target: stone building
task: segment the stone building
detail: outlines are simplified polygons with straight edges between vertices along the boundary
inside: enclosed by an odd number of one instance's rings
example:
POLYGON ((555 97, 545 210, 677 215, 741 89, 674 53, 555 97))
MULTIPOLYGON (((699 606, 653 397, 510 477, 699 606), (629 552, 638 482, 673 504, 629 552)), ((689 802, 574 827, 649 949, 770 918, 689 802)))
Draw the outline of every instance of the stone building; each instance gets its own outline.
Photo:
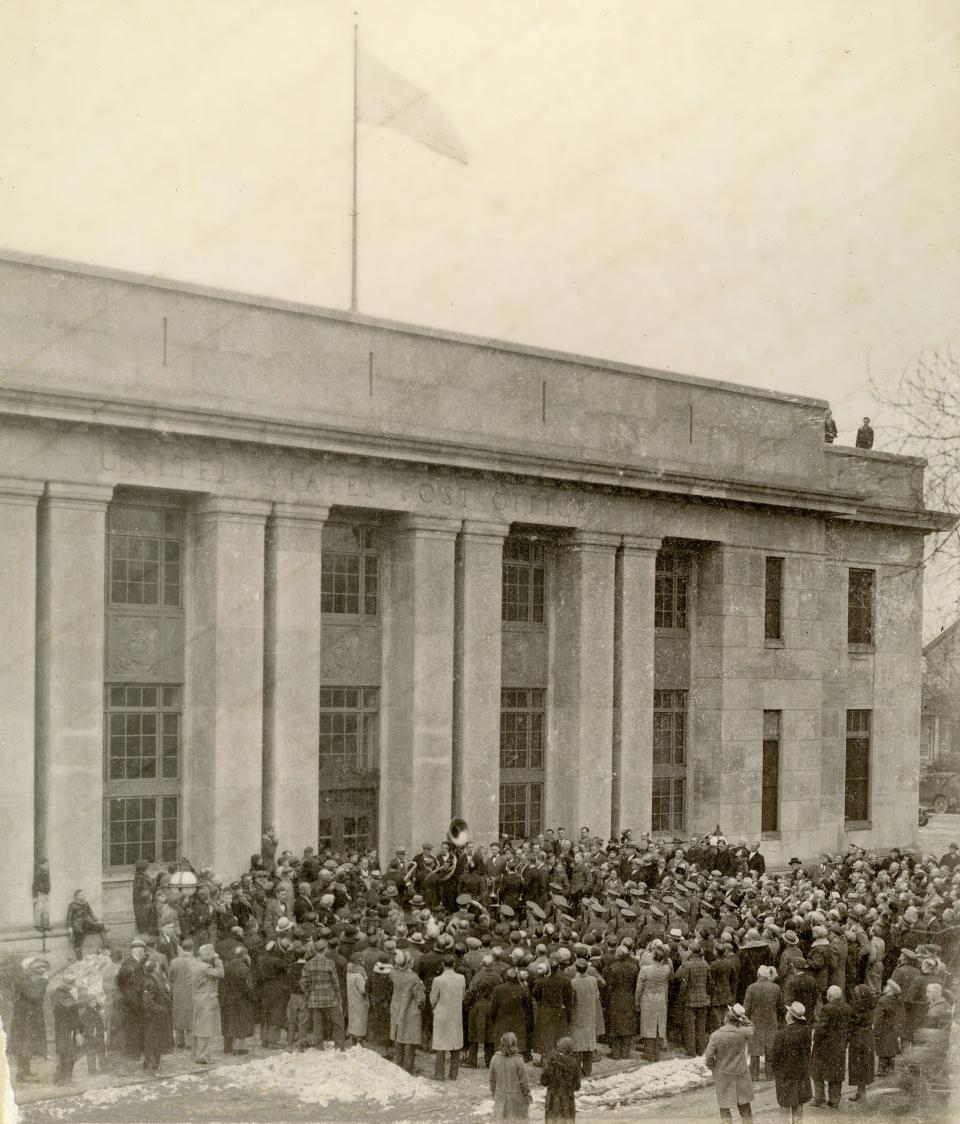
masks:
POLYGON ((943 630, 923 648, 922 698, 920 754, 921 768, 932 770, 955 768, 960 754, 960 740, 957 735, 960 730, 960 620, 956 620, 943 630))
POLYGON ((628 826, 672 837, 721 827, 730 837, 760 837, 772 865, 842 845, 907 843, 916 831, 922 536, 946 521, 922 505, 922 461, 823 444, 824 402, 701 379, 7 254, 0 263, 0 546, 5 580, 0 588, 4 867, 0 931, 9 944, 31 932, 31 878, 35 856, 50 860, 54 925, 78 886, 108 919, 129 917, 133 862, 189 857, 232 878, 247 864, 265 824, 276 824, 283 847, 410 848, 443 838, 452 812, 465 816, 479 841, 556 826, 608 835, 628 826))

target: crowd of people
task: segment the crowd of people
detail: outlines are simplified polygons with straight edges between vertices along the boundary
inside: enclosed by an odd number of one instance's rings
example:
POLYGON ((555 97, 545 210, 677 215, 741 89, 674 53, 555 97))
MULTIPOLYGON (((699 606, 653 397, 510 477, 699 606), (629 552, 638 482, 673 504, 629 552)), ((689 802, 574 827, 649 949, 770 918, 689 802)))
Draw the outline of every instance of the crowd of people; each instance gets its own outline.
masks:
MULTIPOLYGON (((431 1051, 436 1080, 456 1080, 461 1065, 486 1068, 500 1119, 525 1117, 532 1064, 548 1091, 548 1119, 572 1119, 575 1091, 600 1058, 657 1060, 668 1042, 714 1069, 721 1115, 748 1115, 752 1089, 763 1077, 774 1080, 780 1106, 797 1117, 806 1102, 837 1106, 845 1080, 860 1100, 877 1077, 912 1064, 935 1076, 942 1069, 953 1018, 952 985, 960 951, 960 846, 938 859, 909 850, 870 853, 854 845, 807 868, 795 858, 785 870, 768 871, 759 844, 729 842, 719 833, 687 840, 599 839, 585 827, 572 839, 562 828, 534 838, 481 845, 446 840, 409 856, 400 848, 382 865, 376 855, 281 851, 270 828, 246 871, 231 882, 185 861, 164 871, 139 864, 132 888, 137 934, 126 950, 86 951, 88 932, 110 939, 84 899, 70 909, 77 957, 51 991, 59 1081, 68 1081, 81 1049, 92 1073, 122 1054, 153 1074, 173 1049, 190 1049, 196 1066, 208 1065, 215 1039, 226 1054, 243 1054, 256 1032, 263 1048, 305 1049, 359 1042, 413 1073, 418 1052, 431 1051)), ((36 956, 22 962, 9 1038, 17 1082, 32 1080, 31 1061, 46 1051, 43 1005, 49 965, 36 956)))

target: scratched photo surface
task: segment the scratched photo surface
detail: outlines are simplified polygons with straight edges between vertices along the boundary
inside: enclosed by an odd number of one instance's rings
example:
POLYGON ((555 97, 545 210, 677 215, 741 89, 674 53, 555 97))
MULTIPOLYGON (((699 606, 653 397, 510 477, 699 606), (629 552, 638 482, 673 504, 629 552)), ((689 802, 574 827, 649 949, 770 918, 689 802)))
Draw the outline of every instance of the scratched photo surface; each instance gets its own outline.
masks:
POLYGON ((0 820, 5 826, 0 922, 0 1121, 318 1120, 713 1119, 748 1103, 759 1116, 841 1099, 844 1117, 955 1116, 958 1044, 952 1027, 960 899, 960 538, 960 214, 956 206, 959 11, 943 0, 863 5, 534 0, 368 2, 19 0, 0 11, 0 682, 0 820), (787 1046, 812 1066, 807 1099, 784 1081, 787 1046), (812 963, 811 1011, 788 1016, 804 992, 795 947, 812 963))

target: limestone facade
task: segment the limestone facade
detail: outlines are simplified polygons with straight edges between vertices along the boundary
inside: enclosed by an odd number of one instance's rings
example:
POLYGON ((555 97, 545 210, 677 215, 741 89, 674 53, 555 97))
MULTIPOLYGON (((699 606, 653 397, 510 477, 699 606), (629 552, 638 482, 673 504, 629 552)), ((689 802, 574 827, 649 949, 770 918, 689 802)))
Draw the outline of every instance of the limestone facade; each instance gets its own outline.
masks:
POLYGON ((78 268, 10 258, 0 262, 0 540, 5 576, 0 601, 6 657, 0 666, 7 888, 0 905, 0 942, 31 939, 33 861, 50 860, 54 927, 79 886, 108 920, 129 920, 133 861, 190 859, 235 878, 273 823, 284 845, 393 850, 443 838, 452 814, 464 815, 478 841, 559 826, 608 836, 625 828, 679 838, 719 826, 730 838, 760 838, 771 865, 846 844, 903 845, 916 835, 923 535, 949 521, 923 508, 921 461, 823 445, 823 403, 702 380, 78 268))

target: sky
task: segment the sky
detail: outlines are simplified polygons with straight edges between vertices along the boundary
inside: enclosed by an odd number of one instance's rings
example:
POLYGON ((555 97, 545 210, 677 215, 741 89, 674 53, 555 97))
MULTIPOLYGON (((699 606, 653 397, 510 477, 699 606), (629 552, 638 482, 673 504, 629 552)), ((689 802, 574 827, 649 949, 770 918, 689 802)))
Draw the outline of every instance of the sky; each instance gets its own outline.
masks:
POLYGON ((957 343, 960 336, 960 155, 956 107, 960 104, 960 7, 951 0, 784 4, 745 0, 714 4, 681 0, 360 0, 350 5, 331 0, 71 0, 6 0, 0 20, 0 247, 336 308, 349 307, 354 21, 363 50, 428 93, 456 126, 469 156, 465 164, 446 158, 387 128, 359 125, 359 309, 373 315, 829 399, 846 444, 866 413, 875 419, 878 448, 891 447, 893 418, 878 399, 924 351, 957 343))

